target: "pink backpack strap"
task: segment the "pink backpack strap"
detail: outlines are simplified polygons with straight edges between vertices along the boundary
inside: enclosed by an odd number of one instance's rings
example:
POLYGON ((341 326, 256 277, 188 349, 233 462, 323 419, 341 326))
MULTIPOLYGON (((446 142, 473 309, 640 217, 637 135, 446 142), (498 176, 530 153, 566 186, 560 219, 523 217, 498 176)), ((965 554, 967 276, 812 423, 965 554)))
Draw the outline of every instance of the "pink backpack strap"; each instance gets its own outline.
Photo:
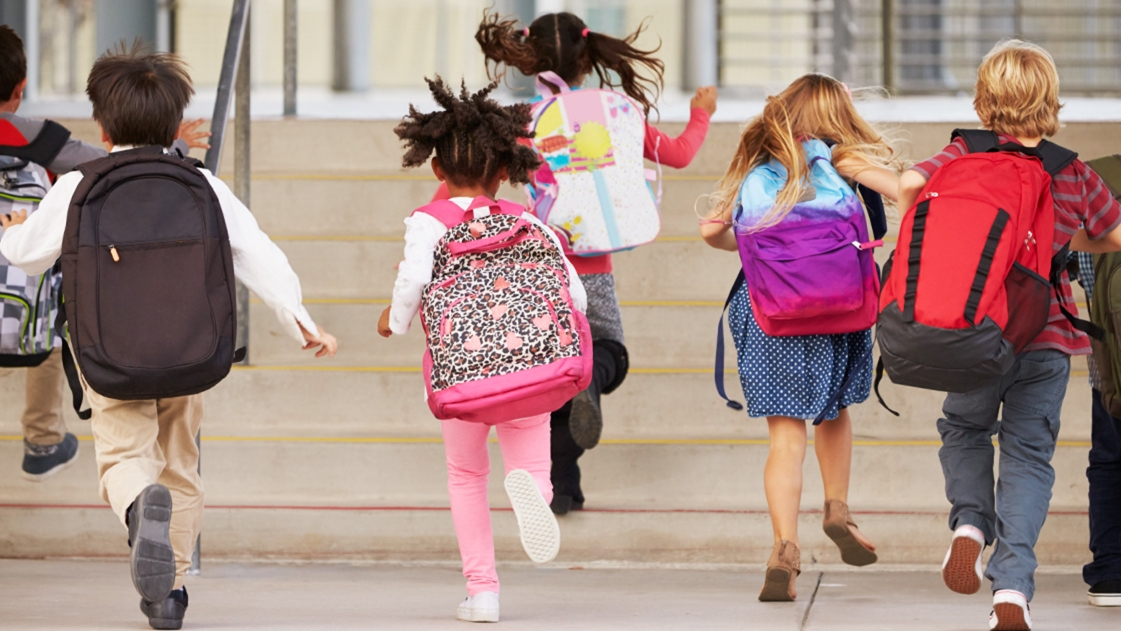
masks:
POLYGON ((492 200, 488 198, 480 196, 475 199, 468 208, 467 213, 482 207, 490 207, 492 213, 504 214, 518 216, 528 211, 524 205, 506 200, 492 200))
POLYGON ((449 200, 438 200, 415 210, 412 214, 422 213, 427 214, 435 218, 445 225, 449 229, 453 228, 466 220, 470 215, 453 202, 449 200))

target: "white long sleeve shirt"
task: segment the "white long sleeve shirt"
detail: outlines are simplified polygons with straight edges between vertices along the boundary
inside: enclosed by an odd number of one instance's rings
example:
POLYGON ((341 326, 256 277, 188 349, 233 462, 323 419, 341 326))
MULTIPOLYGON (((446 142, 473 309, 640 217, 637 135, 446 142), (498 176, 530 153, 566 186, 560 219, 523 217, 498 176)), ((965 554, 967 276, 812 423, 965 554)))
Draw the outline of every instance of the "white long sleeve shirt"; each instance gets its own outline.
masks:
MULTIPOLYGON (((419 310, 424 289, 432 280, 435 251, 440 240, 448 231, 447 227, 433 216, 423 213, 416 213, 404 220, 406 225, 404 259, 399 266, 393 292, 390 314, 390 329, 394 334, 402 335, 408 332, 411 322, 419 310)), ((566 260, 569 278, 569 291, 575 308, 581 312, 586 312, 587 298, 585 290, 573 266, 566 260)), ((533 214, 526 212, 521 217, 539 226, 554 242, 559 252, 563 250, 559 240, 553 231, 540 222, 533 214)), ((467 197, 459 197, 449 199, 466 211, 474 199, 467 197)), ((477 218, 489 214, 489 208, 479 208, 474 211, 477 218)))
MULTIPOLYGON (((305 342, 299 325, 311 332, 319 330, 302 303, 302 292, 299 279, 281 250, 259 227, 253 215, 232 192, 226 184, 204 169, 200 169, 217 195, 227 228, 232 252, 235 276, 271 308, 289 336, 302 346, 305 342)), ((0 239, 0 251, 7 260, 29 274, 41 274, 50 268, 61 255, 69 206, 74 193, 83 178, 81 171, 74 171, 60 177, 25 223, 7 228, 0 239)), ((113 148, 115 152, 134 148, 125 146, 113 148)))

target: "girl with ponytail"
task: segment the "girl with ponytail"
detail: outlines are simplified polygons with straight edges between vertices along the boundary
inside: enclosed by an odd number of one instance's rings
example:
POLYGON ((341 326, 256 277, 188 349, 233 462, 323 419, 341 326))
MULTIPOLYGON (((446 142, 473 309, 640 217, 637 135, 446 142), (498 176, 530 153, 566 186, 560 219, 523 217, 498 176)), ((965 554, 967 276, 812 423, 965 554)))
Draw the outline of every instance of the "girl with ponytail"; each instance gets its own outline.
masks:
MULTIPOLYGON (((622 39, 593 31, 578 17, 568 12, 541 15, 527 27, 493 13, 485 16, 475 36, 486 58, 490 77, 498 78, 511 66, 529 77, 550 70, 575 90, 594 74, 602 87, 620 90, 641 107, 647 117, 657 109, 657 100, 663 88, 664 63, 654 55, 659 49, 643 50, 635 45, 646 24, 622 39)), ((569 257, 588 291, 588 318, 591 324, 594 345, 595 369, 592 385, 552 416, 552 480, 555 492, 552 508, 558 515, 583 508, 584 498, 580 484, 579 456, 597 444, 603 427, 599 396, 618 389, 627 374, 628 360, 610 255, 569 257)), ((673 138, 646 123, 644 149, 645 157, 676 169, 688 166, 703 144, 716 103, 716 87, 699 88, 692 99, 689 124, 681 135, 673 138)))
MULTIPOLYGON (((770 336, 762 330, 754 312, 746 281, 738 286, 729 301, 729 325, 737 350, 739 373, 750 417, 767 417, 771 445, 763 478, 775 538, 760 601, 787 601, 796 599, 795 581, 800 569, 798 542, 798 517, 801 500, 803 462, 807 446, 806 420, 826 419, 814 429, 815 450, 822 474, 825 497, 824 531, 840 547, 842 561, 857 566, 876 562, 875 546, 859 532, 849 513, 847 504, 852 452, 852 428, 848 407, 868 399, 872 380, 871 329, 842 334, 770 336)), ((700 224, 701 236, 714 248, 739 251, 738 233, 759 233, 789 221, 783 228, 805 230, 813 227, 810 216, 791 213, 797 203, 811 208, 814 200, 832 199, 828 193, 819 197, 810 177, 815 162, 825 159, 849 183, 855 182, 895 200, 899 184, 896 156, 890 144, 857 113, 847 86, 832 78, 815 74, 802 76, 781 93, 768 98, 762 114, 748 123, 728 169, 712 197, 716 207, 700 224), (763 175, 748 177, 757 167, 763 175)), ((820 215, 831 219, 846 209, 819 201, 820 215)), ((865 222, 863 210, 856 208, 855 221, 865 222)))

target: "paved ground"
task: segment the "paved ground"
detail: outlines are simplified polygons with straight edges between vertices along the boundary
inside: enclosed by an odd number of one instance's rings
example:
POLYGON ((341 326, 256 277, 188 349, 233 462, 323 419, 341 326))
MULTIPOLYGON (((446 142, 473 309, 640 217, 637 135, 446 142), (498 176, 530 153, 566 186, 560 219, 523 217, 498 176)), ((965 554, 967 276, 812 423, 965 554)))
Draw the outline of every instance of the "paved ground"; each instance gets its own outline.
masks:
MULTIPOLYGON (((937 572, 807 571, 800 581, 800 602, 789 604, 761 604, 754 599, 762 580, 758 572, 704 570, 531 568, 518 566, 499 568, 503 581, 503 629, 607 629, 896 630, 982 631, 987 629, 987 596, 961 597, 946 591, 937 572)), ((232 629, 276 629, 295 631, 318 629, 465 629, 454 617, 455 605, 463 596, 462 580, 456 568, 379 565, 289 565, 212 563, 189 583, 191 603, 185 628, 212 631, 232 629)), ((138 599, 130 585, 127 564, 119 561, 0 561, 0 628, 7 630, 110 629, 147 629, 146 622, 138 612, 138 599)), ((1094 609, 1086 604, 1085 587, 1076 574, 1041 575, 1034 610, 1037 631, 1121 629, 1121 609, 1094 609)))

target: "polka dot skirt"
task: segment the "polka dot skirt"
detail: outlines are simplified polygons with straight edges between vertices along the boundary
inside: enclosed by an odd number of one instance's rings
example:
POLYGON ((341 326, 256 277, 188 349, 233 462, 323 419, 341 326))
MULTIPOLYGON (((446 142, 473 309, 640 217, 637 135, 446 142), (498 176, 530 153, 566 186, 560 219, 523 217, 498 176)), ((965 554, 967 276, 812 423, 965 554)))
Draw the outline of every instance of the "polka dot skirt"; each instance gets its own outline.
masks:
POLYGON ((752 417, 785 416, 810 420, 815 418, 842 386, 850 370, 858 373, 838 402, 834 402, 826 411, 825 419, 836 419, 840 409, 865 401, 870 393, 872 381, 872 354, 868 351, 872 345, 871 330, 849 334, 773 337, 762 332, 753 315, 748 290, 745 284, 734 297, 729 308, 728 321, 737 352, 737 362, 748 414, 752 417))

